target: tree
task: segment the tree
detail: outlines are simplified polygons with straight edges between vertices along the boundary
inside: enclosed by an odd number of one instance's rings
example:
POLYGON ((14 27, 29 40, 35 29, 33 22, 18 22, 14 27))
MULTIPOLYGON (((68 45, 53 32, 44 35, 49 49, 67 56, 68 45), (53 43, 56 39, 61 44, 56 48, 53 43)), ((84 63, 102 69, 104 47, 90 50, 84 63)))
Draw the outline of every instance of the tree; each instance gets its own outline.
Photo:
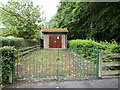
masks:
POLYGON ((41 15, 44 14, 40 12, 40 9, 42 9, 38 6, 33 6, 33 2, 31 1, 24 0, 20 1, 20 0, 16 2, 17 1, 12 0, 6 3, 8 4, 5 5, 1 3, 0 12, 1 20, 2 22, 8 30, 9 31, 4 31, 2 32, 6 35, 4 36, 10 35, 18 37, 21 37, 27 39, 31 39, 36 37, 36 33, 41 29, 42 26, 43 28, 42 22, 44 19, 45 18, 41 15))
POLYGON ((77 39, 94 38, 96 40, 100 41, 100 40, 104 41, 105 40, 110 41, 111 39, 115 39, 118 43, 120 40, 120 24, 119 26, 120 20, 120 7, 119 2, 112 3, 110 2, 106 2, 102 3, 98 2, 61 2, 58 7, 58 9, 56 15, 50 20, 49 25, 52 28, 67 28, 69 31, 68 35, 68 39, 77 39))

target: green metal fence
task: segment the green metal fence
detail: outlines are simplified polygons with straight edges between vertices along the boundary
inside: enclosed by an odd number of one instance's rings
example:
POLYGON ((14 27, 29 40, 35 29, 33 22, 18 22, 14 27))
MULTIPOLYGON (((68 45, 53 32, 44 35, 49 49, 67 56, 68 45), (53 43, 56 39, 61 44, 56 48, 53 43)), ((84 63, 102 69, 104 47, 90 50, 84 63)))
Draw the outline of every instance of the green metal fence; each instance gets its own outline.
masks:
MULTIPOLYGON (((13 61, 15 61, 14 63, 13 78, 19 80, 36 80, 53 79, 57 80, 62 79, 75 79, 79 78, 98 77, 98 49, 96 48, 83 48, 69 49, 71 48, 65 49, 45 49, 35 48, 35 50, 31 52, 28 52, 28 53, 17 58, 18 59, 13 61)), ((19 50, 17 50, 18 52, 17 56, 22 53, 25 53, 23 52, 19 52, 19 50)))

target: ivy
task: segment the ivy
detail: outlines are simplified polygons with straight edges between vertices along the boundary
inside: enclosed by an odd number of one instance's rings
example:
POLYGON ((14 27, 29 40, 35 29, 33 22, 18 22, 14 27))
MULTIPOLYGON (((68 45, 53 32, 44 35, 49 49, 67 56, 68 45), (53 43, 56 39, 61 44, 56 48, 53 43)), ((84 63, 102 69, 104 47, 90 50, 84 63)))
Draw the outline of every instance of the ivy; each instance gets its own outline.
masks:
POLYGON ((15 57, 17 50, 13 47, 9 46, 5 46, 1 48, 0 47, 0 52, 2 52, 2 58, 1 56, 2 60, 1 58, 2 68, 2 84, 8 83, 7 82, 10 75, 10 71, 13 70, 13 65, 14 67, 13 63, 13 59, 16 60, 16 55, 15 57))

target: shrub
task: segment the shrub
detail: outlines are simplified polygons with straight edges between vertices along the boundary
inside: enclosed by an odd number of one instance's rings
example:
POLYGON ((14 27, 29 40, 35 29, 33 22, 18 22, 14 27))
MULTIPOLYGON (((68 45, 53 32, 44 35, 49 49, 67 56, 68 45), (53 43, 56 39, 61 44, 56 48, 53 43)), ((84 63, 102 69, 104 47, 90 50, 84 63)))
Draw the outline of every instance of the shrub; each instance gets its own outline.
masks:
POLYGON ((29 46, 33 46, 38 44, 38 41, 36 39, 30 40, 32 39, 25 39, 24 42, 26 43, 26 47, 29 46))
POLYGON ((95 40, 89 39, 84 40, 78 39, 74 40, 69 41, 69 47, 72 48, 97 48, 97 47, 101 49, 105 49, 107 46, 104 45, 103 47, 103 45, 99 43, 94 41, 95 40))
MULTIPOLYGON (((69 48, 76 48, 72 50, 78 54, 81 53, 83 57, 89 56, 87 57, 92 57, 94 56, 89 54, 92 53, 93 53, 97 51, 96 47, 97 48, 99 48, 99 53, 105 54, 106 53, 120 53, 120 45, 117 45, 119 44, 115 41, 113 39, 111 43, 110 43, 106 41, 104 42, 100 41, 102 42, 96 42, 95 40, 89 39, 81 40, 83 39, 78 39, 74 40, 71 40, 68 42, 69 48)), ((109 62, 114 60, 109 59, 105 59, 104 61, 108 61, 109 62)), ((119 61, 117 59, 115 61, 119 61)))
POLYGON ((69 41, 70 41, 72 40, 67 40, 67 48, 69 48, 69 41))
POLYGON ((26 47, 33 46, 38 44, 37 40, 31 40, 25 39, 27 40, 21 39, 14 39, 4 38, 0 38, 0 39, 2 42, 2 46, 15 46, 15 48, 18 47, 26 47))
POLYGON ((109 43, 106 41, 104 42, 100 41, 102 42, 97 42, 91 39, 87 39, 83 40, 81 39, 78 39, 74 40, 69 41, 68 45, 69 43, 69 48, 88 48, 88 52, 89 50, 89 48, 99 48, 99 51, 102 53, 119 53, 120 51, 120 45, 117 45, 119 44, 115 41, 111 41, 113 42, 109 43))
POLYGON ((2 51, 2 60, 1 58, 2 66, 2 83, 5 84, 8 79, 10 75, 10 71, 13 70, 13 58, 15 61, 16 57, 15 54, 16 56, 16 49, 13 47, 9 46, 5 46, 1 48, 0 49, 1 53, 2 51))
POLYGON ((116 53, 120 53, 120 45, 116 46, 115 46, 111 48, 111 52, 116 53))

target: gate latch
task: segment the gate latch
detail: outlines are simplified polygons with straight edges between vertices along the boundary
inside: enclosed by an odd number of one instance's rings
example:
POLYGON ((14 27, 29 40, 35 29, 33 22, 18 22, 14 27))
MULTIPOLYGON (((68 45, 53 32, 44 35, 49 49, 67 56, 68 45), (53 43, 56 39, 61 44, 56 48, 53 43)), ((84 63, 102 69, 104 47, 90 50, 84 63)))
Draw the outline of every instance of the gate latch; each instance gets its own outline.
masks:
POLYGON ((57 61, 61 59, 59 58, 56 59, 57 61))

